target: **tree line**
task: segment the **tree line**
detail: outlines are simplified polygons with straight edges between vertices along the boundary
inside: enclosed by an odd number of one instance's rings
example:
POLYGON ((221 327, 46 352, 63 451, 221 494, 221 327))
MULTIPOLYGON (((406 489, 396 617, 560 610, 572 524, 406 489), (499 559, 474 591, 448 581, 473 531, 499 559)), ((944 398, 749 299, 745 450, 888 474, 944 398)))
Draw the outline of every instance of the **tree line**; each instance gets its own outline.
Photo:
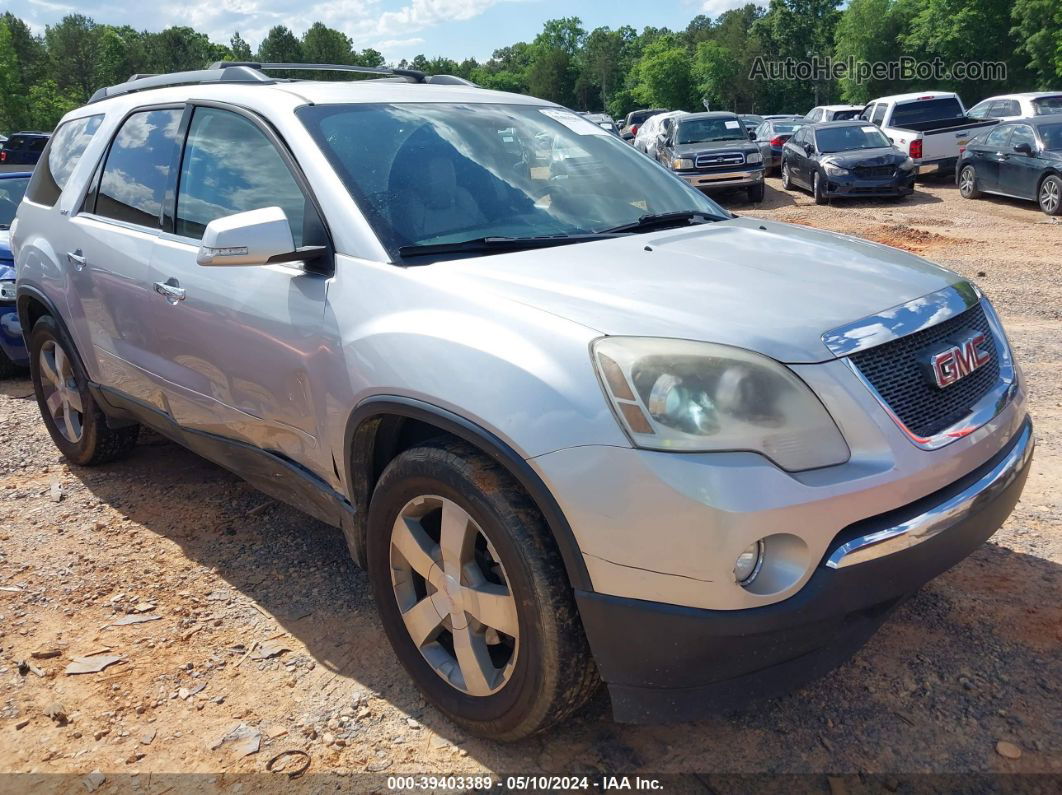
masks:
MULTIPOLYGON (((703 105, 743 112, 803 112, 817 103, 844 102, 859 104, 879 95, 932 88, 956 90, 970 104, 994 92, 1062 88, 1062 3, 1057 0, 852 0, 842 9, 840 0, 772 0, 766 9, 751 3, 713 18, 698 14, 682 31, 665 28, 600 27, 587 31, 578 17, 549 20, 533 40, 499 48, 484 62, 420 55, 393 65, 436 74, 456 74, 487 88, 533 94, 580 110, 604 110, 618 117, 637 107, 700 109, 703 105), (860 80, 851 75, 820 75, 810 79, 756 79, 752 74, 756 59, 807 61, 813 58, 873 62, 895 61, 902 56, 921 61, 1004 63, 1006 78, 980 81, 936 80, 932 86, 896 78, 860 80)), ((374 49, 357 50, 345 34, 316 21, 301 37, 283 25, 272 28, 255 50, 237 32, 223 45, 188 27, 171 27, 158 32, 138 31, 132 27, 98 24, 84 15, 70 14, 38 35, 10 11, 0 16, 0 130, 51 129, 65 112, 85 102, 97 88, 125 81, 130 75, 198 69, 221 59, 384 66, 384 56, 374 49)))

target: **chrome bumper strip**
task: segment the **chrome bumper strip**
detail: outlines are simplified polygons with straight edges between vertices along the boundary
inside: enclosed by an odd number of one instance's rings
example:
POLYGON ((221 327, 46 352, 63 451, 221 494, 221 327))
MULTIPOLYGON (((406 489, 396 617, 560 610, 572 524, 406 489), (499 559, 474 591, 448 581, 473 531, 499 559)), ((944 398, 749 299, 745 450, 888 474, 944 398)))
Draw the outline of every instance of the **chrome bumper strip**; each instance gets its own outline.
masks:
POLYGON ((1035 444, 1031 424, 1027 422, 1020 432, 1018 440, 1008 454, 992 469, 967 488, 931 509, 899 525, 862 536, 847 542, 835 550, 825 562, 828 567, 836 569, 872 560, 912 547, 948 530, 980 509, 983 503, 991 501, 1013 483, 1030 461, 1035 444))

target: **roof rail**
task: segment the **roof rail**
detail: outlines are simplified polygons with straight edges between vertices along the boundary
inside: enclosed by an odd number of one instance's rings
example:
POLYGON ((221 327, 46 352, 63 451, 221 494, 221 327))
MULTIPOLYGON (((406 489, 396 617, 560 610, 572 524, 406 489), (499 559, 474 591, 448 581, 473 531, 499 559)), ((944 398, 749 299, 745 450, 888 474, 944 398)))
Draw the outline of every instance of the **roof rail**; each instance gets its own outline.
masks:
POLYGON ((259 71, 270 70, 309 71, 325 71, 348 72, 386 76, 394 76, 408 78, 420 83, 426 82, 426 74, 418 70, 388 67, 375 67, 355 65, 312 63, 248 62, 250 61, 220 61, 211 65, 210 69, 220 69, 228 67, 245 67, 259 71))
POLYGON ((134 75, 126 82, 97 90, 89 100, 89 104, 113 97, 135 92, 157 88, 171 86, 219 82, 270 83, 275 82, 260 71, 241 65, 223 65, 208 69, 155 75, 134 75))

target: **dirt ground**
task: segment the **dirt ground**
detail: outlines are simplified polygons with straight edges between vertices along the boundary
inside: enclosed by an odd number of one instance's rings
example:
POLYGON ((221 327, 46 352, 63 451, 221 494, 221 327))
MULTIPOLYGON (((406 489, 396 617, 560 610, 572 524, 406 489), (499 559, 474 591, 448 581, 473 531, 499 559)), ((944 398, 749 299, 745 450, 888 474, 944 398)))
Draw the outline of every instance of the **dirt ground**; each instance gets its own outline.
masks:
MULTIPOLYGON (((764 204, 754 207, 723 196, 721 202, 744 214, 832 229, 911 250, 974 279, 997 304, 1025 372, 1039 441, 1033 470, 1020 506, 992 541, 908 602, 854 659, 817 683, 785 697, 685 726, 632 727, 612 723, 603 693, 581 714, 548 735, 507 746, 467 737, 421 699, 395 661, 376 617, 366 576, 351 564, 339 533, 263 496, 232 475, 149 433, 129 460, 92 470, 64 464, 40 422, 28 379, 0 383, 0 772, 70 773, 69 787, 111 786, 123 782, 142 792, 164 792, 165 773, 197 772, 213 787, 240 792, 238 773, 260 771, 282 750, 306 751, 313 772, 340 775, 412 773, 695 774, 706 789, 718 774, 811 774, 809 788, 843 792, 842 776, 881 774, 894 790, 892 776, 1005 772, 1062 773, 1062 352, 1062 225, 1051 223, 1031 204, 995 199, 964 201, 948 181, 924 183, 904 202, 862 201, 818 208, 805 193, 785 193, 772 177, 764 204), (101 653, 121 658, 97 674, 65 675, 72 658, 101 653), (1006 757, 1001 741, 1017 746, 1020 758, 1006 757)), ((28 779, 0 778, 0 787, 29 791, 28 779)))

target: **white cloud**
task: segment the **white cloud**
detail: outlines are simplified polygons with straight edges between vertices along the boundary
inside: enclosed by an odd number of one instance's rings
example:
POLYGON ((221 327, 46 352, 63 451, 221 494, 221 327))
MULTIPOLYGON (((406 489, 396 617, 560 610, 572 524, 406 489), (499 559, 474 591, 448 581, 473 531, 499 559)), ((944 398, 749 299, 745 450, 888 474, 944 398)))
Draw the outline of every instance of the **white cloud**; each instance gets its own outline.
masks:
POLYGON ((424 43, 424 39, 420 37, 413 37, 402 39, 387 39, 375 42, 372 46, 378 50, 385 50, 404 47, 412 47, 424 43))
POLYGON ((713 18, 714 18, 730 10, 740 8, 750 3, 760 6, 767 6, 766 0, 705 0, 701 5, 701 12, 713 18))

